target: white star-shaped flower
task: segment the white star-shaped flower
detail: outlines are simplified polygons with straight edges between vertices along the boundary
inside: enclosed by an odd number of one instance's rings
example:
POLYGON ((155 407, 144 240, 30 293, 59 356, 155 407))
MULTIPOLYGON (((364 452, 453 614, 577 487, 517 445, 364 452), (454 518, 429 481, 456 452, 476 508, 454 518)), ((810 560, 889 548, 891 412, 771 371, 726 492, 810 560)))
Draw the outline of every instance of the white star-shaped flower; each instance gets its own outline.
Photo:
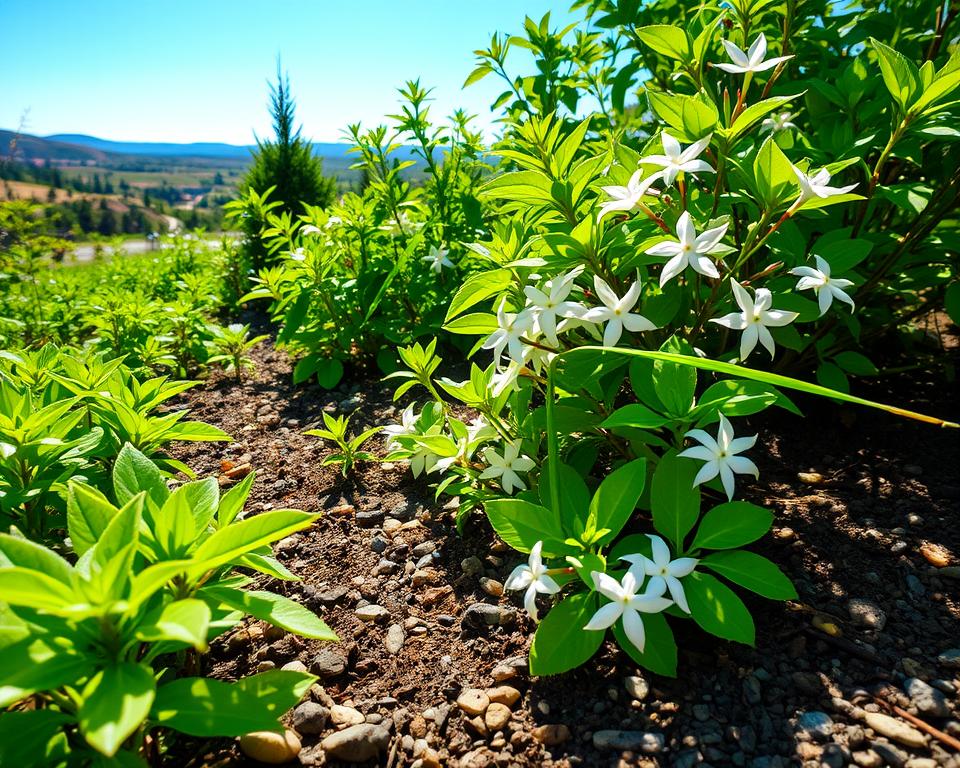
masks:
POLYGON ((558 276, 546 282, 543 291, 531 285, 524 288, 524 292, 530 304, 529 309, 533 313, 538 329, 552 345, 558 346, 557 329, 558 318, 581 318, 587 309, 581 303, 567 300, 573 288, 576 277, 584 271, 582 265, 564 275, 558 276))
POLYGON ((514 569, 504 583, 504 589, 514 591, 525 590, 524 601, 524 607, 534 621, 539 621, 536 603, 536 594, 557 594, 561 588, 548 573, 548 569, 543 564, 541 554, 543 542, 539 540, 533 547, 530 552, 527 564, 521 564, 514 569))
POLYGON ((731 313, 719 318, 711 318, 710 321, 734 330, 742 331, 740 347, 740 360, 744 362, 759 342, 770 354, 772 359, 775 352, 775 342, 767 327, 781 327, 787 325, 797 318, 799 313, 772 309, 772 294, 768 289, 760 288, 755 291, 755 301, 743 286, 731 277, 734 298, 742 311, 731 313))
POLYGON ((450 268, 454 266, 453 262, 446 255, 450 252, 446 249, 440 248, 432 244, 428 255, 422 257, 421 260, 430 264, 430 269, 439 275, 444 267, 450 268))
POLYGON ((825 168, 812 175, 808 175, 795 166, 792 166, 800 185, 801 191, 798 203, 815 198, 825 199, 850 192, 859 185, 855 184, 842 187, 834 187, 828 186, 831 176, 830 172, 825 168))
POLYGON ((656 584, 651 581, 643 593, 637 594, 644 578, 643 569, 635 565, 629 569, 620 582, 606 574, 594 571, 591 574, 596 590, 611 601, 599 609, 583 629, 590 630, 605 630, 622 618, 623 628, 628 638, 638 651, 643 652, 645 645, 645 631, 641 613, 660 613, 673 603, 662 596, 666 588, 665 581, 656 584))
POLYGON ((790 274, 800 277, 796 287, 797 290, 804 290, 813 289, 817 296, 821 315, 825 314, 835 299, 849 304, 853 313, 855 306, 853 299, 842 289, 848 288, 854 284, 851 280, 840 278, 832 278, 830 265, 822 257, 814 255, 817 267, 801 266, 789 270, 790 274))
POLYGON ((645 575, 650 577, 647 589, 661 593, 668 589, 670 596, 680 609, 689 614, 690 612, 680 578, 687 576, 694 570, 699 561, 695 558, 686 557, 671 560, 669 546, 661 537, 647 533, 652 545, 652 560, 640 554, 622 556, 620 559, 640 567, 645 575))
POLYGON ((720 421, 716 440, 703 430, 695 429, 686 433, 685 437, 698 441, 701 445, 688 448, 677 455, 706 462, 695 477, 694 486, 710 481, 719 475, 729 501, 733 499, 735 488, 735 474, 749 474, 759 478, 759 470, 751 460, 738 454, 754 446, 758 436, 735 438, 732 426, 724 415, 720 413, 720 421))
POLYGON ((699 157, 709 144, 713 134, 711 134, 690 145, 686 149, 682 149, 679 142, 665 131, 661 131, 660 137, 665 154, 661 155, 651 155, 639 158, 641 164, 647 163, 662 166, 665 170, 661 172, 663 176, 665 186, 672 185, 680 173, 715 172, 713 167, 699 157))
POLYGON ((401 422, 398 424, 391 424, 383 427, 382 432, 389 437, 386 446, 388 450, 393 450, 401 447, 396 438, 403 435, 415 434, 415 424, 417 417, 414 413, 414 404, 409 404, 403 411, 401 415, 401 422))
POLYGON ((501 487, 507 495, 512 495, 514 489, 525 490, 527 486, 517 473, 522 472, 528 472, 536 466, 535 462, 528 457, 519 455, 519 446, 515 443, 505 443, 503 454, 499 454, 492 448, 488 447, 483 450, 483 458, 490 466, 481 473, 480 479, 498 479, 501 487))
POLYGON ((725 224, 705 231, 698 236, 688 211, 684 211, 679 218, 677 224, 677 231, 678 242, 664 241, 647 249, 646 253, 652 255, 670 257, 664 266, 660 276, 661 288, 671 279, 679 275, 688 267, 692 267, 696 272, 712 278, 721 277, 713 261, 707 254, 725 252, 728 248, 719 244, 729 226, 725 224))
POLYGON ((628 211, 638 208, 642 210, 649 211, 648 207, 642 202, 643 196, 655 196, 659 194, 657 190, 651 189, 652 184, 660 178, 661 174, 657 173, 643 180, 642 171, 638 170, 630 178, 627 186, 605 186, 601 188, 611 199, 602 204, 598 217, 598 221, 602 220, 607 214, 617 211, 628 211))
POLYGON ((534 316, 527 308, 517 313, 507 312, 505 308, 506 297, 501 302, 497 312, 498 328, 488 337, 483 346, 484 349, 494 349, 494 361, 499 363, 505 348, 508 352, 509 356, 515 362, 522 363, 524 359, 524 345, 521 340, 525 334, 532 331, 534 323, 534 316))
POLYGON ((761 32, 746 53, 728 40, 722 41, 728 55, 733 63, 729 64, 724 63, 715 65, 719 69, 732 74, 739 74, 759 72, 773 68, 782 62, 791 59, 793 55, 776 57, 764 60, 767 50, 767 42, 765 37, 761 32))
POLYGON ((792 121, 793 114, 789 112, 783 112, 764 119, 761 124, 761 132, 768 131, 774 134, 789 129, 795 129, 798 127, 792 121))
POLYGON ((606 282, 598 276, 594 276, 594 285, 597 297, 602 301, 604 306, 591 308, 583 315, 583 319, 592 323, 606 323, 603 338, 603 345, 610 347, 615 346, 621 337, 624 328, 632 332, 639 332, 655 330, 657 326, 641 315, 629 312, 636 304, 640 295, 641 285, 639 281, 633 283, 623 298, 618 297, 606 282))

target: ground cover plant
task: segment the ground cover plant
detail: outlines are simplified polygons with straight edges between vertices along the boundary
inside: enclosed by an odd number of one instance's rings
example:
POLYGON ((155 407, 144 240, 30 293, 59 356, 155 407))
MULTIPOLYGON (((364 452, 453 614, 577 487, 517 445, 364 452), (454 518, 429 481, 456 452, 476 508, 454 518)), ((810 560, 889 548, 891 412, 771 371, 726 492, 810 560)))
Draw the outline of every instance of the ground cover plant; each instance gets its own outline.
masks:
POLYGON ((0 715, 0 751, 5 763, 23 765, 78 764, 122 755, 121 764, 142 765, 140 757, 158 759, 168 745, 161 732, 171 730, 196 736, 235 736, 275 727, 279 715, 298 702, 315 677, 292 671, 267 672, 231 684, 196 676, 178 676, 176 671, 197 671, 195 652, 204 652, 212 640, 250 614, 300 635, 326 640, 338 639, 320 619, 301 605, 268 591, 245 589, 251 578, 233 572, 237 565, 284 579, 294 578, 272 555, 270 543, 312 524, 315 516, 291 510, 274 510, 246 520, 238 519, 254 479, 253 474, 221 497, 215 477, 191 482, 169 491, 158 468, 127 443, 113 467, 111 499, 84 482, 71 483, 68 493, 68 528, 75 564, 21 536, 16 529, 0 536, 0 583, 5 604, 3 630, 0 641, 3 686, 0 707, 31 699, 34 707, 0 715))
POLYGON ((5 288, 0 296, 3 320, 0 324, 0 344, 9 348, 38 347, 50 341, 59 345, 79 345, 125 359, 128 366, 143 372, 167 372, 179 377, 199 374, 208 363, 214 340, 219 337, 217 321, 222 311, 238 299, 246 284, 235 245, 225 238, 217 245, 188 232, 158 239, 155 252, 79 266, 57 266, 51 257, 50 237, 33 235, 35 211, 15 203, 1 204, 21 211, 2 228, 8 241, 0 258, 0 280, 5 288))

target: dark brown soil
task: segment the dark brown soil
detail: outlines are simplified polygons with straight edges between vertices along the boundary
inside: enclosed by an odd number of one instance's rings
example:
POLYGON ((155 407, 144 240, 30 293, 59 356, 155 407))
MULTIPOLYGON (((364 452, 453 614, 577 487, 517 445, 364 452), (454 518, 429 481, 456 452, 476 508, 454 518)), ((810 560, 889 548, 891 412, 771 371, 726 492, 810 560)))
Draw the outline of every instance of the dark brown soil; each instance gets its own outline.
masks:
MULTIPOLYGON (((303 581, 270 585, 317 611, 342 638, 338 646, 254 631, 217 644, 207 660, 210 673, 228 680, 298 659, 309 667, 322 648, 344 656, 346 671, 321 680, 320 702, 344 704, 391 728, 391 747, 370 765, 414 765, 414 739, 424 737, 443 765, 482 766, 750 765, 960 765, 952 747, 927 736, 927 747, 908 747, 867 727, 863 712, 887 711, 882 702, 901 706, 935 728, 959 739, 957 662, 937 657, 960 644, 960 528, 960 449, 957 433, 871 411, 801 400, 807 419, 770 413, 750 421, 766 450, 756 452, 762 475, 748 496, 776 511, 776 527, 755 548, 780 564, 797 585, 800 601, 788 605, 748 598, 757 626, 757 648, 722 642, 684 622, 677 635, 681 648, 679 676, 673 680, 638 672, 629 659, 610 644, 585 668, 557 678, 529 679, 524 670, 506 682, 523 693, 506 728, 494 734, 479 734, 455 704, 462 689, 494 686, 493 669, 516 656, 525 659, 533 626, 513 596, 493 598, 480 587, 481 575, 501 582, 520 559, 497 543, 481 514, 470 518, 461 537, 454 529, 452 511, 403 465, 363 464, 348 480, 320 461, 330 452, 320 439, 301 434, 319 422, 324 409, 341 411, 360 401, 352 422, 355 429, 396 420, 391 387, 372 378, 331 393, 312 386, 293 388, 287 355, 262 344, 256 351, 257 374, 242 386, 218 375, 185 396, 194 417, 217 425, 236 437, 236 443, 181 445, 174 454, 202 474, 220 474, 222 461, 250 462, 258 472, 248 511, 287 507, 326 513, 312 529, 279 543, 278 555, 303 581), (593 733, 607 728, 653 733, 651 753, 595 749, 593 733), (944 690, 950 713, 939 717, 917 709, 902 685, 913 676, 944 690), (507 626, 475 628, 464 615, 476 602, 503 606, 507 626), (866 599, 886 616, 883 628, 870 628, 850 614, 850 600, 866 599), (537 725, 564 724, 572 736, 562 743, 546 747, 532 735, 537 725), (834 724, 820 737, 796 725, 800 714, 827 713, 834 724), (405 641, 396 656, 388 653, 383 640, 391 624, 405 626, 405 641), (370 602, 388 610, 387 621, 365 623, 353 611, 370 602), (642 673, 651 689, 641 701, 630 697, 623 680, 642 673), (937 569, 920 551, 928 543, 945 549, 951 566, 937 569), (428 541, 436 546, 413 586, 411 571, 428 541), (385 515, 371 527, 358 527, 357 517, 378 509, 385 515), (398 564, 396 573, 376 573, 382 558, 398 564), (401 529, 384 532, 384 519, 403 520, 401 529)), ((956 421, 960 414, 954 393, 928 385, 910 391, 909 405, 956 421)), ((215 742, 199 746, 197 763, 246 764, 235 746, 215 742)), ((303 739, 302 763, 340 765, 315 746, 333 727, 303 739)), ((869 396, 898 398, 881 384, 869 396)), ((379 436, 370 445, 382 454, 379 436)))

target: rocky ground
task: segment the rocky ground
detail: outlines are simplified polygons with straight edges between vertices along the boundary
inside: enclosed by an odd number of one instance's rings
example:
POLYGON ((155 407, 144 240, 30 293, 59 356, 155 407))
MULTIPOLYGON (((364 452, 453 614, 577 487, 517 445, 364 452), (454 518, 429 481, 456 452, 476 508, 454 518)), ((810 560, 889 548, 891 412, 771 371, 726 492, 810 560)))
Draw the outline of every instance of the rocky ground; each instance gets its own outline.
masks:
MULTIPOLYGON (((494 538, 481 515, 470 519, 462 536, 454 531, 452 511, 402 465, 367 464, 345 481, 334 468, 319 466, 329 448, 301 432, 319 422, 321 412, 354 412, 354 427, 387 423, 398 416, 389 388, 372 378, 331 392, 291 385, 287 356, 262 344, 256 351, 258 374, 242 386, 217 376, 185 397, 195 416, 225 429, 237 438, 234 444, 181 446, 174 454, 202 474, 239 475, 250 465, 258 473, 248 513, 286 506, 326 514, 313 529, 278 542, 278 555, 303 581, 271 585, 320 613, 342 639, 338 645, 305 641, 256 623, 242 625, 213 647, 207 671, 226 680, 271 668, 309 669, 321 681, 289 716, 290 734, 277 744, 213 742, 189 745, 193 765, 245 765, 262 749, 284 752, 302 765, 507 766, 729 765, 774 768, 778 766, 960 766, 960 535, 960 453, 956 434, 878 413, 804 401, 808 419, 768 414, 749 425, 761 432, 760 479, 749 496, 776 511, 778 523, 756 549, 780 563, 796 583, 801 599, 788 605, 749 599, 758 628, 756 649, 722 642, 684 623, 677 635, 682 651, 676 680, 645 674, 609 644, 586 668, 555 678, 529 678, 525 664, 533 625, 501 585, 519 558, 494 538)), ((956 399, 930 386, 910 391, 911 406, 956 420, 956 399)), ((877 386, 874 396, 897 397, 877 386)))

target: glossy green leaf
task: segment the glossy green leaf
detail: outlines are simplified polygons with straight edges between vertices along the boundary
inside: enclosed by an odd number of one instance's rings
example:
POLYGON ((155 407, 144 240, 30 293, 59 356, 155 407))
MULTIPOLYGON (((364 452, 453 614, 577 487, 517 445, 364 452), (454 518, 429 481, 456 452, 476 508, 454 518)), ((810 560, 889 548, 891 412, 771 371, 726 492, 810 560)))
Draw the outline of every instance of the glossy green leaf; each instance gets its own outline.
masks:
POLYGON ((608 544, 616 537, 632 516, 642 494, 646 483, 646 459, 641 458, 632 461, 618 468, 606 476, 600 484, 590 503, 587 529, 591 531, 600 531, 607 528, 609 532, 596 541, 600 544, 608 544))
POLYGON ((237 737, 253 731, 279 729, 279 718, 299 702, 316 679, 313 675, 289 671, 272 670, 231 683, 205 678, 182 678, 159 687, 150 718, 162 726, 196 737, 237 737))
POLYGON ((695 571, 683 580, 683 585, 693 619, 704 630, 719 637, 751 645, 755 643, 755 629, 753 620, 749 611, 737 595, 728 587, 711 575, 699 571, 695 571))
POLYGON ((288 598, 266 591, 252 591, 214 586, 205 588, 200 592, 204 598, 219 602, 300 636, 315 639, 336 642, 339 638, 318 616, 303 605, 288 598))
POLYGON ((712 570, 730 581, 765 597, 778 600, 792 600, 798 597, 795 587, 777 566, 766 558, 752 552, 740 550, 713 552, 700 560, 700 565, 712 570))
POLYGON ((634 662, 653 673, 673 677, 677 675, 678 649, 671 629, 664 614, 652 614, 640 613, 644 625, 645 635, 644 651, 639 651, 628 638, 623 628, 621 619, 613 627, 613 633, 620 647, 634 662))
POLYGON ((81 732, 89 745, 107 757, 112 757, 120 748, 122 744, 145 720, 153 703, 156 691, 153 672, 148 666, 129 662, 122 662, 104 668, 93 677, 83 690, 82 699, 77 715, 81 732))
POLYGON ((579 592, 564 599, 552 607, 538 626, 532 642, 529 657, 530 673, 538 676, 559 674, 575 668, 585 663, 595 654, 602 644, 606 633, 602 631, 586 631, 582 628, 590 621, 598 606, 596 593, 579 592))
POLYGON ((650 499, 654 528, 671 542, 675 551, 684 551, 684 539, 696 523, 700 509, 700 491, 693 483, 699 468, 699 463, 691 460, 679 457, 672 451, 662 457, 653 474, 650 499))
POLYGON ((757 540, 768 531, 773 521, 773 514, 768 510, 745 501, 732 501, 715 506, 704 515, 690 548, 691 551, 699 548, 714 549, 730 549, 742 546, 757 540))

